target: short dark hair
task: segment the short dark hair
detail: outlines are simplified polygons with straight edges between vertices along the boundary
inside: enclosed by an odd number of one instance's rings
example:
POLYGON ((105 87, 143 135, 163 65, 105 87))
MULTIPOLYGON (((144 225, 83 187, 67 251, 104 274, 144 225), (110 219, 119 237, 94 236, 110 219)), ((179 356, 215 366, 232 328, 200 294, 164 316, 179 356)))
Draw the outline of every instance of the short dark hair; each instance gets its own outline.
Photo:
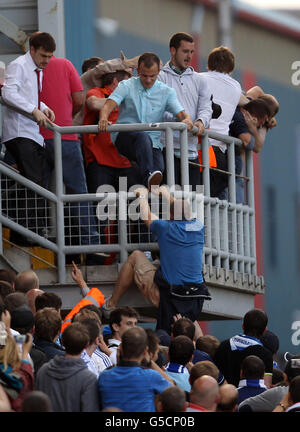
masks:
POLYGON ((9 312, 11 313, 13 310, 21 306, 26 305, 28 306, 28 302, 26 294, 21 292, 12 292, 6 296, 4 300, 4 304, 9 312))
POLYGON ((50 52, 54 52, 56 49, 56 44, 54 39, 51 34, 44 32, 35 32, 30 36, 29 40, 29 44, 30 48, 31 46, 36 50, 42 47, 45 51, 50 52))
POLYGON ((171 340, 171 342, 169 348, 169 354, 170 362, 172 362, 183 365, 184 366, 190 361, 193 355, 194 349, 194 345, 191 339, 186 336, 181 335, 183 336, 178 336, 171 340))
POLYGON ((296 376, 298 377, 293 378, 289 386, 289 392, 293 403, 297 403, 300 402, 300 376, 296 376))
POLYGON ((219 375, 219 370, 217 366, 212 362, 207 360, 203 360, 205 361, 200 361, 194 364, 190 371, 190 381, 191 387, 195 381, 200 377, 204 375, 208 375, 213 377, 214 378, 218 381, 219 375))
POLYGON ((243 322, 244 333, 249 336, 253 336, 259 338, 263 335, 263 333, 267 326, 268 320, 268 318, 266 314, 263 310, 257 309, 252 309, 246 313, 244 317, 243 322))
POLYGON ((173 47, 177 50, 180 46, 182 40, 192 43, 194 42, 193 36, 187 33, 183 32, 181 32, 174 34, 170 39, 169 44, 169 48, 173 47))
POLYGON ((40 310, 46 307, 52 307, 57 310, 57 311, 61 309, 62 305, 62 300, 61 298, 58 294, 49 292, 46 292, 36 297, 35 301, 35 305, 36 311, 40 310))
POLYGON ((10 294, 14 292, 12 285, 9 282, 0 280, 0 295, 4 302, 5 297, 10 294))
POLYGON ((17 274, 15 271, 8 269, 0 269, 0 280, 2 281, 6 281, 12 284, 14 283, 16 278, 17 274))
POLYGON ((188 318, 184 317, 176 321, 175 322, 172 328, 172 333, 173 337, 178 337, 176 336, 182 335, 186 336, 193 341, 195 333, 195 327, 194 323, 188 318))
POLYGON ((243 106, 243 108, 251 114, 259 119, 263 119, 266 116, 270 117, 271 113, 270 109, 267 103, 262 99, 253 99, 243 106))
POLYGON ((214 48, 210 53, 208 57, 208 69, 212 71, 216 71, 221 73, 225 73, 229 74, 230 73, 234 70, 235 64, 235 60, 234 55, 231 50, 227 47, 223 46, 219 46, 219 47, 214 48))
POLYGON ((83 324, 79 322, 75 322, 70 324, 65 330, 62 335, 62 343, 65 349, 67 354, 74 355, 78 355, 88 346, 89 342, 89 336, 87 328, 83 324))
POLYGON ((256 99, 263 100, 268 106, 270 111, 270 115, 273 116, 275 116, 279 111, 279 105, 276 101, 275 97, 269 94, 265 94, 260 96, 256 99))
POLYGON ((91 318, 85 318, 78 321, 74 321, 77 322, 79 322, 85 326, 89 334, 89 345, 93 344, 96 338, 99 337, 100 331, 100 327, 97 321, 91 318))
POLYGON ((146 348, 148 343, 148 339, 146 331, 140 327, 133 327, 128 329, 123 333, 122 338, 122 346, 121 344, 122 352, 122 358, 129 359, 141 356, 146 348))
POLYGON ((109 324, 112 331, 113 333, 114 331, 114 330, 112 326, 114 324, 120 325, 123 316, 133 318, 137 318, 138 320, 138 314, 136 310, 128 306, 124 306, 126 307, 120 307, 115 309, 110 313, 109 324))
POLYGON ((103 59, 99 57, 94 56, 84 60, 81 67, 82 71, 82 73, 84 73, 88 70, 94 68, 99 62, 103 62, 103 59))
POLYGON ((186 394, 184 390, 177 386, 171 386, 169 387, 168 387, 160 394, 159 399, 162 405, 162 411, 165 412, 179 412, 184 411, 186 399, 186 394))
POLYGON ((123 70, 120 70, 115 72, 106 74, 102 76, 102 87, 104 87, 110 85, 113 81, 114 78, 117 78, 118 82, 124 80, 125 76, 131 74, 127 71, 123 70))
POLYGON ((35 336, 38 338, 47 340, 52 342, 59 332, 61 327, 61 317, 59 313, 55 308, 46 307, 36 312, 35 317, 35 336))
POLYGON ((265 369, 265 365, 263 361, 258 357, 254 355, 250 355, 243 359, 241 366, 242 378, 247 379, 262 379, 264 375, 265 369))
POLYGON ((215 336, 211 335, 203 335, 198 338, 196 342, 196 349, 204 352, 208 354, 213 359, 217 349, 220 344, 220 342, 215 336))
POLYGON ((160 340, 155 331, 149 328, 150 329, 145 329, 147 335, 148 341, 147 346, 148 344, 149 353, 154 354, 160 342, 160 340))
POLYGON ((151 52, 145 52, 147 53, 143 53, 139 58, 138 63, 138 68, 140 67, 142 63, 143 63, 146 68, 150 68, 151 67, 156 63, 158 67, 159 70, 160 68, 160 58, 155 54, 151 52))

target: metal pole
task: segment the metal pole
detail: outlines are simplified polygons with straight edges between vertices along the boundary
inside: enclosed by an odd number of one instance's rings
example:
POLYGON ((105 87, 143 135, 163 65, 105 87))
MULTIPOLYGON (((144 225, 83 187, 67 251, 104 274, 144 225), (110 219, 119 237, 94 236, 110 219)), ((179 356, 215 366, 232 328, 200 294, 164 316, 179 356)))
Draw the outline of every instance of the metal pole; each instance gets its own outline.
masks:
POLYGON ((165 131, 166 143, 166 167, 167 179, 167 183, 169 187, 175 185, 174 161, 174 152, 173 137, 173 133, 171 127, 167 127, 165 131))
POLYGON ((180 156, 181 176, 181 184, 183 191, 185 185, 189 185, 189 174, 188 153, 188 143, 187 130, 186 128, 180 132, 180 156))
MULTIPOLYGON (((249 219, 250 219, 249 223, 250 235, 250 256, 257 258, 256 257, 256 245, 255 222, 255 209, 254 186, 254 182, 253 159, 253 155, 252 151, 246 151, 246 163, 247 175, 249 178, 247 190, 247 196, 249 207, 254 211, 250 213, 249 219)), ((256 264, 251 266, 251 273, 256 275, 256 264)))
POLYGON ((54 130, 54 145, 55 167, 55 182, 57 201, 57 205, 56 212, 57 216, 56 221, 56 239, 58 250, 57 256, 58 278, 58 283, 66 283, 65 255, 64 250, 65 244, 64 213, 63 190, 63 171, 62 167, 61 134, 56 130, 54 130))
POLYGON ((124 191, 120 191, 119 194, 119 233, 120 255, 120 262, 121 264, 125 262, 126 261, 128 257, 127 242, 127 192, 124 191))

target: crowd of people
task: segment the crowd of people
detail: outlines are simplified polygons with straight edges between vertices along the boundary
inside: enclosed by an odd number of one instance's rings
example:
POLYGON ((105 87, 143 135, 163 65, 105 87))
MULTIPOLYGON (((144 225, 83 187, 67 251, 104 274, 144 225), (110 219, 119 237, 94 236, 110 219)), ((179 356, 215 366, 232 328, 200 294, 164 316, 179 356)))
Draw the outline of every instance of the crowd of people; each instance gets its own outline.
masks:
POLYGON ((106 321, 101 306, 104 300, 100 290, 96 288, 89 290, 78 267, 73 263, 73 279, 82 289, 82 298, 66 316, 62 312, 62 301, 59 295, 41 290, 36 273, 30 270, 17 274, 9 270, 0 269, 0 412, 151 412, 156 413, 209 412, 292 412, 300 410, 300 356, 287 353, 280 366, 277 357, 280 343, 278 337, 268 329, 268 318, 265 312, 259 309, 251 309, 243 316, 241 333, 221 341, 212 334, 203 334, 200 323, 178 314, 174 315, 170 330, 146 328, 140 324, 137 310, 128 306, 117 307, 111 310, 106 321), (96 302, 95 290, 101 294, 96 302))
MULTIPOLYGON (((202 182, 201 135, 207 130, 240 138, 243 146, 236 149, 237 202, 244 202, 242 175, 245 148, 258 152, 263 148, 267 130, 276 126, 275 116, 280 108, 277 99, 256 86, 244 93, 239 83, 231 77, 235 67, 234 55, 228 47, 219 46, 208 55, 208 72, 198 73, 190 66, 194 50, 194 40, 188 33, 176 33, 170 39, 170 59, 164 67, 156 53, 147 52, 128 60, 125 56, 105 61, 97 56, 83 61, 81 78, 69 60, 54 57, 55 41, 49 33, 36 32, 29 38, 29 52, 8 64, 1 94, 5 104, 2 141, 6 149, 4 161, 15 167, 23 176, 48 189, 55 159, 53 132, 46 126, 97 125, 99 133, 62 135, 62 170, 66 192, 72 194, 94 193, 103 185, 110 185, 119 191, 121 177, 126 179, 126 189, 135 186, 142 224, 159 244, 159 252, 150 259, 140 250, 133 251, 121 268, 112 295, 105 299, 100 288, 88 288, 79 268, 73 263, 72 277, 81 289, 82 298, 66 315, 62 314, 62 300, 59 295, 41 290, 37 275, 31 270, 18 274, 2 269, 0 275, 0 411, 16 411, 93 412, 97 411, 156 412, 294 411, 300 405, 298 373, 300 369, 297 357, 289 359, 283 371, 274 360, 278 347, 278 338, 267 329, 268 316, 259 309, 250 310, 244 316, 242 333, 222 342, 212 335, 203 333, 198 322, 204 301, 212 299, 201 270, 204 242, 204 224, 193 216, 188 200, 175 198, 164 184, 166 177, 165 136, 156 130, 108 132, 108 125, 176 121, 184 123, 188 130, 188 153, 190 188, 194 191, 202 182), (118 304, 133 283, 157 310, 156 329, 145 329, 139 322, 139 314, 134 308, 118 304), (148 198, 150 191, 168 205, 170 218, 162 220, 151 209, 148 198), (8 107, 16 107, 33 116, 34 121, 8 107)), ((228 196, 227 149, 224 143, 210 139, 211 195, 225 200, 228 196)), ((73 220, 77 220, 81 245, 100 244, 102 234, 97 230, 95 203, 82 203, 71 208, 73 220)), ((23 216, 27 227, 46 237, 45 210, 42 200, 37 200, 37 207, 32 204, 23 216)), ((174 160, 175 182, 181 184, 180 137, 174 133, 174 160)), ((27 200, 34 202, 36 196, 29 194, 27 200)))

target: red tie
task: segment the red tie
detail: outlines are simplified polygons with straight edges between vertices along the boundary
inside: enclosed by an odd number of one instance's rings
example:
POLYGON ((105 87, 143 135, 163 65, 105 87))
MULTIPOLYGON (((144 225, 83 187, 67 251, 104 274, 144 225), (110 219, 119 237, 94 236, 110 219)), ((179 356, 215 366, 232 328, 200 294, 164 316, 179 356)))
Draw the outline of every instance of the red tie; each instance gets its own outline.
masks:
POLYGON ((40 78, 40 71, 39 69, 35 69, 36 75, 37 73, 37 77, 38 93, 38 109, 40 109, 40 97, 41 93, 40 78))

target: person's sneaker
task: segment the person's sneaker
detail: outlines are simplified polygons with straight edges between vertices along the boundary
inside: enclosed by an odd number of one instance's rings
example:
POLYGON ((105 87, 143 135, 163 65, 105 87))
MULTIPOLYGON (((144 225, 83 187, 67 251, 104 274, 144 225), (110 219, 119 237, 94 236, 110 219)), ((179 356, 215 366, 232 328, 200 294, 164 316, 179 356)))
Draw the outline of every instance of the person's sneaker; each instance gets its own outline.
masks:
POLYGON ((162 181, 163 176, 161 172, 162 171, 155 171, 151 173, 148 178, 148 189, 151 190, 151 187, 154 186, 160 186, 160 185, 162 181))
POLYGON ((109 319, 110 317, 110 313, 116 308, 114 307, 109 307, 108 304, 109 300, 110 302, 111 296, 107 298, 101 308, 102 314, 105 317, 103 318, 109 319))

